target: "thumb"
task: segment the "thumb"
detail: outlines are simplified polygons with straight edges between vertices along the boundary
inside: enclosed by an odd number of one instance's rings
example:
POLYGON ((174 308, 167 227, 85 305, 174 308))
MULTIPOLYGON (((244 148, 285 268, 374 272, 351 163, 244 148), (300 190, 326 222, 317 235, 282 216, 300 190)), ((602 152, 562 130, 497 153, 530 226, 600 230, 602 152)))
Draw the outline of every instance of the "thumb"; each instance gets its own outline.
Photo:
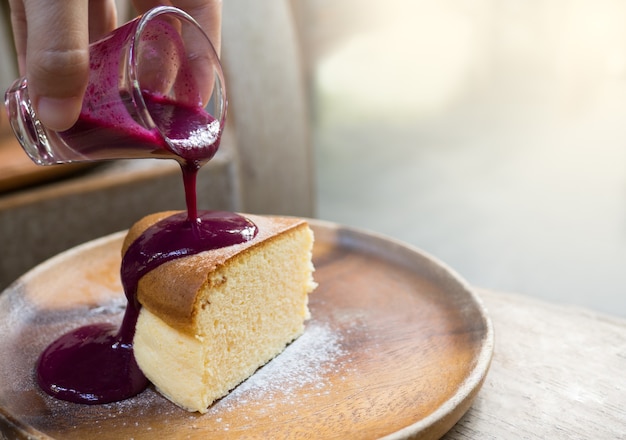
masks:
POLYGON ((70 128, 78 118, 89 74, 88 35, 88 2, 81 0, 48 1, 44 0, 28 0, 24 3, 26 19, 28 40, 26 50, 26 76, 28 80, 29 93, 36 113, 42 124, 51 129, 61 131, 70 128))

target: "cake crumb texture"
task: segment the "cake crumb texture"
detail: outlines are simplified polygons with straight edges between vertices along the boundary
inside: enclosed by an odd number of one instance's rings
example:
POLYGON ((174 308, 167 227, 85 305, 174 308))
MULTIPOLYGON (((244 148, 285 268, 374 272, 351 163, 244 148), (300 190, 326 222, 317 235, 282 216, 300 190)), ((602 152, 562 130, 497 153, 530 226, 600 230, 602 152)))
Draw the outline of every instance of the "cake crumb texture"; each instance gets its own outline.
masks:
MULTIPOLYGON (((203 272, 204 281, 191 296, 187 290, 183 293, 189 308, 186 316, 179 314, 173 320, 164 307, 142 307, 137 324, 134 342, 135 357, 143 372, 163 395, 178 405, 190 411, 206 412, 211 403, 223 396, 282 351, 292 341, 303 333, 305 320, 309 318, 308 295, 314 288, 312 256, 313 233, 305 221, 297 219, 248 216, 259 228, 259 235, 245 246, 232 246, 225 250, 205 252, 193 257, 192 268, 187 267, 183 272, 203 272)), ((154 284, 139 282, 140 302, 150 304, 151 292, 144 289, 154 284)), ((172 265, 159 273, 158 279, 166 279, 176 267, 172 265)), ((178 264, 190 264, 189 257, 181 258, 178 264)), ((189 289, 189 283, 182 282, 181 289, 189 289)), ((156 297, 163 298, 163 292, 158 292, 156 297)), ((166 283, 171 289, 175 285, 166 283)))

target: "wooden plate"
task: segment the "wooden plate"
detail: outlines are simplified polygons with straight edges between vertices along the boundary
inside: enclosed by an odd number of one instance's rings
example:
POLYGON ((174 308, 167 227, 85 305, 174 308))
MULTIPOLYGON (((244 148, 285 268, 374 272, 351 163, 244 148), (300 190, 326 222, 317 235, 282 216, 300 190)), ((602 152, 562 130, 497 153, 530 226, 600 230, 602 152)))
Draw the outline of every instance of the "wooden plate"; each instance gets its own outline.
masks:
POLYGON ((67 251, 30 271, 0 296, 0 428, 10 437, 81 439, 212 438, 381 438, 438 438, 454 425, 470 406, 486 375, 493 351, 493 329, 479 299, 455 273, 436 260, 409 246, 372 234, 328 223, 311 221, 316 234, 314 259, 319 287, 310 297, 311 318, 303 335, 266 366, 201 415, 179 409, 150 388, 134 398, 118 403, 92 406, 72 404, 53 399, 40 391, 33 381, 33 366, 40 351, 60 334, 82 324, 98 321, 119 322, 125 303, 118 276, 122 233, 114 234, 67 251))

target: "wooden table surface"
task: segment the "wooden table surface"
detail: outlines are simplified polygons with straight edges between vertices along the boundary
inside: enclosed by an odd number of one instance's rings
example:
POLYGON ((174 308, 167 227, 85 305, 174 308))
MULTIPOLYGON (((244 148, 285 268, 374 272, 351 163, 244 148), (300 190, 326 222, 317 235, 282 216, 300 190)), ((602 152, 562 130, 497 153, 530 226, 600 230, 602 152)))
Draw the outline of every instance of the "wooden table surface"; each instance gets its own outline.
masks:
POLYGON ((494 326, 496 343, 491 367, 484 384, 473 405, 460 421, 445 435, 444 440, 464 439, 626 439, 626 320, 596 313, 585 309, 556 305, 525 296, 478 289, 478 293, 485 303, 494 326))

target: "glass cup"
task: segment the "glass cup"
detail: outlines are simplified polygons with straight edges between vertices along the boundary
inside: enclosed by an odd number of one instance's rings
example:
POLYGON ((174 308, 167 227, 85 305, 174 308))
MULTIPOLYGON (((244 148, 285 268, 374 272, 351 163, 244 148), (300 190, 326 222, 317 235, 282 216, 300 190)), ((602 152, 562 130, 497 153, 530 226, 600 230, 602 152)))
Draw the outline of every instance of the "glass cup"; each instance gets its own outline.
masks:
POLYGON ((75 125, 66 131, 57 132, 44 127, 37 118, 29 99, 27 79, 23 78, 17 80, 5 93, 5 102, 11 127, 26 153, 36 164, 45 165, 62 163, 135 158, 172 158, 184 162, 204 163, 212 157, 218 149, 223 129, 227 104, 223 74, 217 54, 206 34, 192 17, 177 8, 164 6, 155 8, 117 29, 102 39, 90 45, 90 75, 79 118, 75 125))

